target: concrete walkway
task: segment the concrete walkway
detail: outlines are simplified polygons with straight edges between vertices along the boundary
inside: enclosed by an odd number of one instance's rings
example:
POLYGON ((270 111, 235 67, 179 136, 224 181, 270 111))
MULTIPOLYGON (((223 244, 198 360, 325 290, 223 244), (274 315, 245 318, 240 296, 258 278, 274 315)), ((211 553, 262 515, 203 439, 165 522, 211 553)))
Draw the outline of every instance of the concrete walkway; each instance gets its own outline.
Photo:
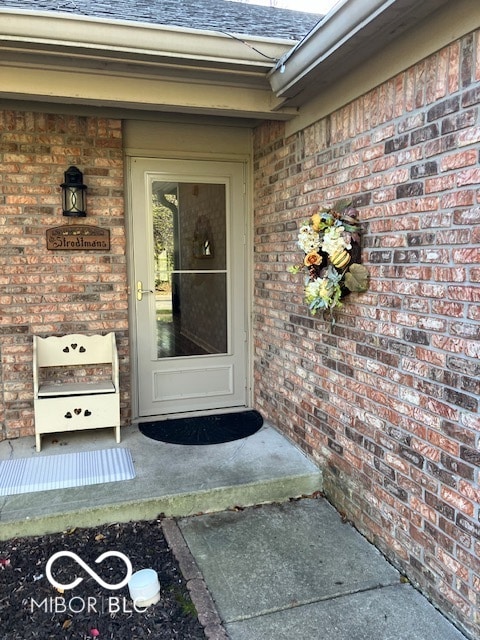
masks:
MULTIPOLYGON (((306 499, 278 504, 180 519, 178 526, 216 605, 226 633, 231 640, 367 640, 466 640, 464 636, 448 621, 388 563, 375 547, 371 545, 349 524, 343 523, 339 515, 325 499, 306 499)), ((214 640, 227 637, 217 631, 209 635, 214 640)))

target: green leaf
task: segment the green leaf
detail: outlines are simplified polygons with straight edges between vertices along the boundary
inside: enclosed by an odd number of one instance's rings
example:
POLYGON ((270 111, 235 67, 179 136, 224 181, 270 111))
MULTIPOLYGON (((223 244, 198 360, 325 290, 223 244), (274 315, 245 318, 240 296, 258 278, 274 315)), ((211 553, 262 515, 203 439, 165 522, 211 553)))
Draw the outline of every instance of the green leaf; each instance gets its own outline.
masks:
POLYGON ((365 292, 368 288, 368 270, 362 265, 356 263, 352 263, 348 271, 345 275, 345 285, 350 291, 355 292, 365 292))

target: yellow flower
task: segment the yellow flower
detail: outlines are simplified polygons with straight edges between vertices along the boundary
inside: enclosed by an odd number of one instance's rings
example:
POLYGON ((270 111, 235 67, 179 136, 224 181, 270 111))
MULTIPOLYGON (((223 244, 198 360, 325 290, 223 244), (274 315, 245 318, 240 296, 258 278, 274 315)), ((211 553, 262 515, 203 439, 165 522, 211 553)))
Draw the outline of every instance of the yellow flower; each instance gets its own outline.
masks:
POLYGON ((313 230, 319 233, 322 228, 323 228, 324 224, 322 226, 322 219, 320 215, 321 214, 316 213, 311 216, 311 221, 313 230))

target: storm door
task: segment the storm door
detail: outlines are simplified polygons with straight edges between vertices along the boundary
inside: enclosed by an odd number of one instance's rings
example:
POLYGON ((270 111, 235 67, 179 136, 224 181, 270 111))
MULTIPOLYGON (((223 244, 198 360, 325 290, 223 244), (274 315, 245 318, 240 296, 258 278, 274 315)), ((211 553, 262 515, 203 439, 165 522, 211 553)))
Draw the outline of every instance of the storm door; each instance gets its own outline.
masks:
POLYGON ((138 409, 139 417, 246 406, 246 348, 245 217, 243 164, 234 163, 144 159, 134 158, 131 162, 132 188, 132 233, 134 249, 134 280, 132 290, 136 324, 137 381, 138 409))

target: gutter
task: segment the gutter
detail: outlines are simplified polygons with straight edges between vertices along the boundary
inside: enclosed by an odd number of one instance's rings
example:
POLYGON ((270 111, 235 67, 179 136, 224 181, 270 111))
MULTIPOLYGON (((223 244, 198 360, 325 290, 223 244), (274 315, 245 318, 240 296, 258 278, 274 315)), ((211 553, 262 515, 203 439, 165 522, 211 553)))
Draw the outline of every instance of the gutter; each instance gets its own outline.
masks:
POLYGON ((129 62, 148 61, 172 65, 203 67, 248 71, 264 74, 270 71, 279 58, 292 48, 292 40, 254 37, 203 30, 198 30, 128 21, 112 20, 50 12, 35 11, 7 8, 0 8, 0 50, 24 53, 44 53, 59 56, 73 56, 129 62))
POLYGON ((279 60, 269 75, 270 86, 277 97, 283 99, 283 105, 300 107, 312 97, 375 54, 406 30, 415 26, 422 20, 445 4, 448 0, 346 0, 340 0, 326 16, 309 32, 305 38, 279 60))

